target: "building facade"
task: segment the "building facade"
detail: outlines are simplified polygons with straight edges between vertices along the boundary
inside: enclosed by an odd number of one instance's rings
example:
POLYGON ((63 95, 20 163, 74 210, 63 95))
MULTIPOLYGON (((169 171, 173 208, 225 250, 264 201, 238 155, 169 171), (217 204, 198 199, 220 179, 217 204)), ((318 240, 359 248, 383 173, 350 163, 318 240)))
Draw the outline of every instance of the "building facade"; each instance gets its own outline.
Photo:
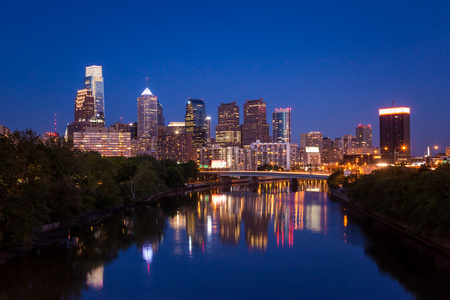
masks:
POLYGON ((410 157, 410 107, 393 107, 391 108, 387 108, 379 109, 380 135, 380 149, 383 162, 388 163, 394 163, 397 161, 407 161, 410 157))
POLYGON ((185 124, 187 134, 188 133, 192 133, 193 139, 193 144, 194 148, 204 147, 206 144, 206 133, 207 129, 206 116, 206 108, 203 99, 192 99, 190 97, 186 105, 185 124))
POLYGON ((177 133, 169 134, 163 134, 158 136, 157 141, 157 155, 158 159, 163 160, 167 159, 172 160, 179 162, 187 162, 190 160, 195 160, 195 152, 193 148, 192 133, 186 133, 177 131, 177 133))
POLYGON ((363 125, 359 124, 355 129, 356 139, 356 147, 359 148, 371 148, 372 146, 372 129, 371 125, 363 125))
POLYGON ((273 113, 273 142, 280 143, 291 143, 291 108, 282 109, 284 108, 275 109, 273 113))
POLYGON ((157 102, 157 112, 158 126, 165 126, 165 120, 163 114, 163 107, 159 100, 157 102))
POLYGON ((262 98, 254 100, 247 100, 244 104, 244 122, 241 127, 242 145, 246 146, 250 145, 258 140, 262 143, 266 143, 269 142, 269 125, 266 118, 266 104, 262 98))
POLYGON ((251 171, 257 169, 256 158, 252 149, 236 147, 237 146, 220 147, 219 145, 215 145, 211 147, 203 147, 197 149, 197 163, 200 165, 210 167, 212 166, 212 161, 221 161, 225 162, 225 168, 232 171, 239 170, 244 170, 251 171))
POLYGON ((86 67, 84 85, 85 89, 88 89, 92 91, 92 96, 94 97, 94 101, 95 117, 104 121, 105 119, 104 95, 104 80, 102 74, 102 67, 94 65, 92 66, 86 67))
POLYGON ((98 152, 103 156, 120 156, 131 157, 131 132, 116 132, 114 128, 104 127, 89 127, 82 131, 73 133, 74 147, 82 151, 94 151, 98 152))
POLYGON ((239 119, 239 107, 235 101, 231 103, 222 103, 218 108, 218 124, 215 129, 216 143, 221 146, 241 146, 241 133, 239 119))
POLYGON ((346 135, 345 134, 342 138, 343 148, 346 154, 347 149, 352 148, 356 148, 356 137, 350 134, 346 135))
POLYGON ((298 145, 291 143, 262 143, 258 141, 251 144, 251 148, 253 151, 256 158, 256 163, 258 166, 269 165, 277 166, 289 170, 296 165, 297 161, 298 145))
POLYGON ((74 121, 78 122, 89 121, 96 117, 95 111, 94 98, 90 89, 84 89, 80 90, 77 90, 77 95, 75 101, 74 117, 74 121))
POLYGON ((137 98, 137 117, 138 115, 137 126, 138 126, 137 133, 138 138, 148 138, 157 136, 158 128, 158 116, 157 97, 147 88, 143 92, 140 97, 137 98))

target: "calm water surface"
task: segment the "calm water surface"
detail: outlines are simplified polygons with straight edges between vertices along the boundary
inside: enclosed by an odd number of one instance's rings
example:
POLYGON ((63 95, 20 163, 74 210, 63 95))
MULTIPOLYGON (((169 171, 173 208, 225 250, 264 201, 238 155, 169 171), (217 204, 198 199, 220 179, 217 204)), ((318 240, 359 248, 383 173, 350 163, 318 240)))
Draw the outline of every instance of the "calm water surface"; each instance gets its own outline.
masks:
POLYGON ((329 199, 324 181, 301 181, 297 191, 291 191, 288 182, 267 183, 256 186, 232 186, 165 199, 158 205, 137 208, 134 212, 118 214, 94 226, 87 226, 71 232, 65 239, 55 245, 33 252, 0 266, 0 299, 205 299, 274 299, 415 299, 450 299, 450 260, 367 218, 329 199))

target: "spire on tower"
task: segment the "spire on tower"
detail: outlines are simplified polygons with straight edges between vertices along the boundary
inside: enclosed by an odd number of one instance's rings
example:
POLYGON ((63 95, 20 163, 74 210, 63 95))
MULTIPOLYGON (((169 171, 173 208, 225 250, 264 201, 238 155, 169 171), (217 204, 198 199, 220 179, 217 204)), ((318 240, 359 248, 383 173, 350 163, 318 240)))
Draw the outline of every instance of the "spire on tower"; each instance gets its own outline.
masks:
POLYGON ((153 95, 151 91, 149 90, 148 85, 148 77, 146 77, 147 81, 147 86, 146 88, 141 95, 141 96, 146 95, 153 95))

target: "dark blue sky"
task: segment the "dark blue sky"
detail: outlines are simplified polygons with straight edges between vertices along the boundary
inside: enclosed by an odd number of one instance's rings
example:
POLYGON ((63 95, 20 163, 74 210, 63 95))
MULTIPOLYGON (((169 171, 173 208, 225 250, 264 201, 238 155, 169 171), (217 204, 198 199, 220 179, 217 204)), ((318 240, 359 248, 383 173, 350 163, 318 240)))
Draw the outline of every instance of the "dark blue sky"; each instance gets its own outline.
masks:
POLYGON ((94 64, 104 66, 106 123, 111 124, 123 118, 124 122, 136 121, 137 98, 145 88, 148 75, 150 89, 163 104, 166 121, 184 121, 185 105, 188 97, 203 98, 214 127, 217 122, 217 107, 222 102, 236 101, 240 107, 242 117, 243 101, 263 97, 267 103, 269 124, 275 107, 291 107, 293 116, 292 126, 293 141, 298 143, 300 133, 318 130, 332 138, 354 133, 357 124, 371 124, 374 129, 374 144, 379 145, 378 108, 391 106, 393 98, 399 106, 411 106, 411 140, 413 155, 423 155, 426 146, 439 145, 443 151, 450 143, 448 108, 450 95, 450 1, 359 1, 229 1, 219 4, 215 1, 148 1, 129 3, 122 1, 3 1, 0 16, 2 43, 0 50, 0 123, 12 129, 32 128, 39 133, 53 129, 53 114, 58 113, 58 131, 63 134, 66 123, 72 121, 76 90, 83 88, 84 67, 94 64))

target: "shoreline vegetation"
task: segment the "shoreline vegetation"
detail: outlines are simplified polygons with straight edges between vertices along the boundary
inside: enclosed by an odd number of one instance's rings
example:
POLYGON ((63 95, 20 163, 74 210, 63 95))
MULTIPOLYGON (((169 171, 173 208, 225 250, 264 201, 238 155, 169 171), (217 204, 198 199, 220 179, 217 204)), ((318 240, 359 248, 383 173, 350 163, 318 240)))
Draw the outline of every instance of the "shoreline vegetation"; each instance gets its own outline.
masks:
POLYGON ((450 251, 450 165, 444 164, 432 171, 427 165, 417 169, 413 169, 402 166, 398 167, 390 167, 374 171, 370 174, 358 177, 354 175, 345 177, 338 171, 329 176, 328 183, 333 197, 382 222, 412 237, 449 255, 450 251))
POLYGON ((42 231, 53 231, 57 236, 60 231, 67 232, 68 228, 86 218, 101 219, 103 214, 109 215, 114 211, 126 209, 138 203, 186 190, 186 183, 193 182, 199 177, 199 169, 194 161, 178 164, 174 161, 168 160, 159 161, 150 156, 144 155, 130 158, 120 157, 102 157, 98 152, 82 152, 74 149, 72 143, 60 138, 44 141, 33 130, 16 131, 9 137, 0 135, 0 249, 2 253, 10 252, 27 252, 39 236, 46 235, 51 239, 51 235, 42 231))

